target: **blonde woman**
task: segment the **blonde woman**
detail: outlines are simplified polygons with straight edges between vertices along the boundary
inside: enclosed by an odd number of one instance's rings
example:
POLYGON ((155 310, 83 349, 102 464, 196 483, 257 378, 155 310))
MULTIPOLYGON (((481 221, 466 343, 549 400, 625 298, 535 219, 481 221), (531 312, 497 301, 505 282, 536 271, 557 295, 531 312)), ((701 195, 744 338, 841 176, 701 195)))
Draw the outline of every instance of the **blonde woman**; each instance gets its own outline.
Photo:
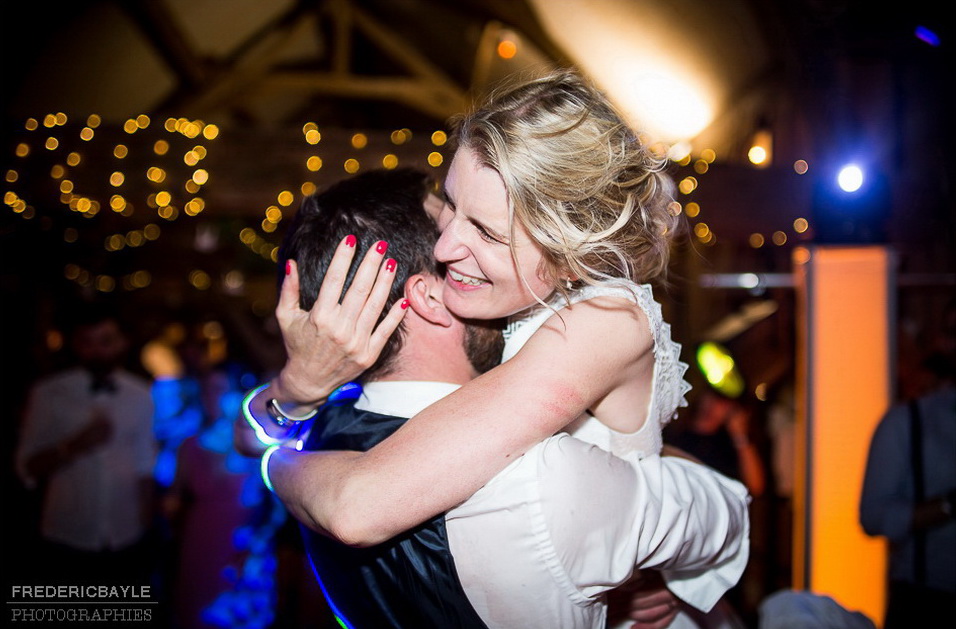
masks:
MULTIPOLYGON (((677 221, 669 210, 670 188, 661 162, 623 122, 601 94, 574 72, 562 71, 498 92, 458 124, 458 146, 444 185, 444 203, 437 216, 441 235, 434 254, 447 267, 442 296, 446 308, 463 319, 509 319, 504 362, 416 415, 390 437, 367 452, 300 453, 283 448, 270 454, 263 467, 279 495, 305 524, 355 546, 380 543, 462 503, 534 445, 564 430, 635 464, 661 451, 661 428, 685 402, 685 367, 648 283, 664 274, 677 221)), ((296 265, 290 264, 277 311, 290 359, 269 390, 283 414, 293 418, 320 405, 336 387, 368 367, 403 315, 401 303, 379 318, 392 277, 383 246, 365 256, 345 297, 337 302, 352 256, 348 240, 342 242, 311 312, 299 309, 296 265)))

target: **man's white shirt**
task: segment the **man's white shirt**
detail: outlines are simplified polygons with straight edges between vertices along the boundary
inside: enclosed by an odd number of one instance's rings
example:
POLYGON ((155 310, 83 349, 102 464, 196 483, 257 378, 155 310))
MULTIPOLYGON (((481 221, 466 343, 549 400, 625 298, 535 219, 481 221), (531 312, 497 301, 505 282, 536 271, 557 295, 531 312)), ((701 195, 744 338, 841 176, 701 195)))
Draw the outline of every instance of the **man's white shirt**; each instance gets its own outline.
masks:
MULTIPOLYGON (((562 432, 541 442, 511 464, 466 501, 445 515, 450 548, 466 595, 488 627, 604 628, 606 612, 603 594, 628 580, 635 568, 660 570, 672 592, 690 605, 707 612, 739 579, 749 558, 748 495, 743 485, 706 467, 676 457, 620 458, 562 432)), ((367 383, 355 408, 408 419, 459 387, 448 383, 396 381, 367 383)))
POLYGON ((87 428, 96 409, 110 417, 113 433, 109 441, 88 452, 78 456, 49 476, 41 523, 42 534, 46 539, 83 550, 120 549, 138 540, 145 531, 141 510, 140 481, 152 475, 156 452, 153 430, 153 404, 149 386, 145 380, 121 370, 114 372, 116 391, 111 394, 90 392, 91 375, 83 369, 71 369, 42 380, 32 389, 16 456, 18 473, 28 487, 36 486, 36 481, 25 472, 25 463, 32 455, 61 443, 87 428))

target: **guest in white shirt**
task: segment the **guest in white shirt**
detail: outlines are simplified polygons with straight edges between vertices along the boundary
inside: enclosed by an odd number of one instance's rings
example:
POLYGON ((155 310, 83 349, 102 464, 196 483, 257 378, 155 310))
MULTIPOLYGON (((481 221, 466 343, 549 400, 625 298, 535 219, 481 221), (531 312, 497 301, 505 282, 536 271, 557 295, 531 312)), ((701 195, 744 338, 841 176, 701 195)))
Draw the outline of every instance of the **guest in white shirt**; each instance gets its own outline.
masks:
POLYGON ((115 315, 105 307, 91 306, 74 315, 71 345, 78 365, 42 379, 32 387, 22 424, 16 459, 18 473, 28 488, 44 488, 40 527, 48 560, 39 562, 44 576, 73 582, 83 577, 106 584, 145 578, 147 566, 144 539, 152 518, 152 477, 155 449, 152 427, 153 405, 148 381, 121 368, 129 344, 115 315))

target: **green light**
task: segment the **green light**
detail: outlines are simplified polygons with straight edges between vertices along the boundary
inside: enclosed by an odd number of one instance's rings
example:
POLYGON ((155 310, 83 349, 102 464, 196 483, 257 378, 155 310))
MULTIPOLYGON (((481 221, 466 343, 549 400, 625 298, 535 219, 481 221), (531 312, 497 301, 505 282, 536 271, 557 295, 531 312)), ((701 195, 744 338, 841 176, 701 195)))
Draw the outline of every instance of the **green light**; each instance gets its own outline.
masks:
POLYGON ((720 393, 731 398, 738 398, 744 391, 744 380, 730 352, 720 344, 713 342, 704 342, 697 349, 696 357, 698 366, 709 384, 720 393))

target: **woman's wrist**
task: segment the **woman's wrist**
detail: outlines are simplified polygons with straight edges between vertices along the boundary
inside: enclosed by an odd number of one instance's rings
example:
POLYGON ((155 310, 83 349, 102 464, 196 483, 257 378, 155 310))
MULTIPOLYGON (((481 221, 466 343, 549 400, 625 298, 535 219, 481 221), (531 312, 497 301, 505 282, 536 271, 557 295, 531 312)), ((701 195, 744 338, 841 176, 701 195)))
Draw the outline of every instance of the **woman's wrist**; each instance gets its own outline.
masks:
POLYGON ((243 399, 241 406, 242 413, 248 425, 255 433, 256 439, 265 446, 291 444, 299 441, 300 433, 310 425, 305 422, 312 418, 318 410, 314 408, 303 416, 293 416, 285 413, 275 400, 273 386, 268 382, 249 391, 243 399))
POLYGON ((330 388, 311 382, 309 378, 300 376, 301 370, 296 369, 295 365, 287 363, 271 383, 273 391, 271 396, 276 399, 283 410, 293 415, 303 415, 325 402, 334 387, 330 388))

